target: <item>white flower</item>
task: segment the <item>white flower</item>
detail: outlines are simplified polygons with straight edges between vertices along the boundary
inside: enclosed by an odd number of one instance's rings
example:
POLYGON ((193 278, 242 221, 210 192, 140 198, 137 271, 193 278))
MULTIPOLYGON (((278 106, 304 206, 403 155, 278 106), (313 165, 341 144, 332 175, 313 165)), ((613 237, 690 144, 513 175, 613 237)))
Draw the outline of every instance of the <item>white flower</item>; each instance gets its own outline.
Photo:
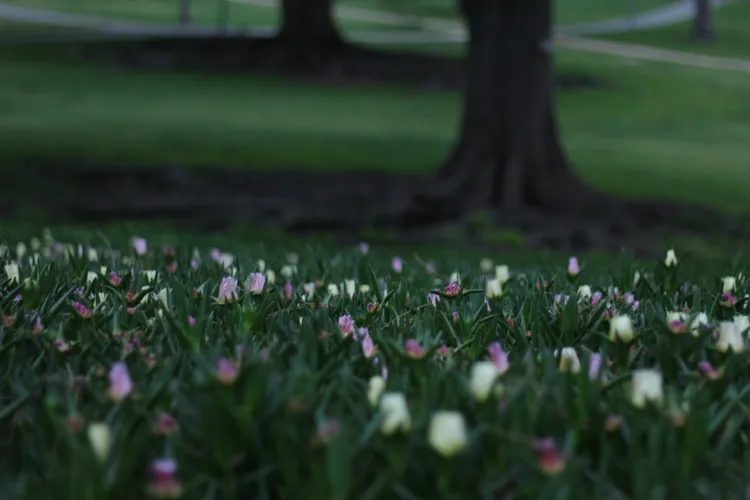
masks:
POLYGON ((698 336, 700 332, 700 328, 709 326, 709 321, 706 313, 700 312, 694 319, 691 323, 690 328, 691 333, 695 336, 698 336))
POLYGON ((641 273, 640 272, 636 270, 634 273, 633 281, 633 285, 637 285, 641 277, 641 273))
POLYGON ((583 285, 578 288, 577 293, 580 298, 587 299, 592 297, 592 290, 590 286, 588 285, 583 285))
POLYGON ((728 351, 731 348, 734 353, 741 353, 745 348, 742 333, 741 325, 736 322, 729 322, 725 321, 720 323, 719 336, 716 347, 719 351, 724 352, 728 351))
POLYGON ((103 462, 108 458, 112 443, 112 437, 110 429, 105 423, 93 423, 88 426, 87 432, 90 445, 97 459, 103 462))
POLYGON ((495 266, 495 277, 501 284, 505 284, 510 278, 510 274, 509 267, 506 265, 495 266))
POLYGON ((633 405, 639 408, 645 407, 647 400, 660 405, 663 401, 663 378, 661 373, 652 369, 641 369, 632 371, 632 389, 631 400, 633 405))
POLYGON ((234 256, 228 253, 221 253, 218 260, 225 269, 228 268, 232 267, 233 264, 235 259, 234 256))
POLYGON ((500 297, 502 294, 502 285, 498 279, 488 279, 486 283, 486 294, 487 298, 491 298, 500 297))
POLYGON ((361 284, 359 288, 359 292, 364 294, 369 292, 371 289, 370 285, 365 284, 361 284))
POLYGON ((493 363, 489 361, 482 361, 474 364, 471 370, 470 385, 470 389, 473 396, 477 401, 482 402, 486 400, 492 391, 495 381, 499 374, 499 371, 493 363))
POLYGON ((97 262, 98 260, 98 254, 95 248, 89 248, 87 252, 87 256, 89 261, 92 262, 97 262))
POLYGON ((493 265, 492 261, 488 258, 482 258, 480 262, 480 269, 483 273, 487 273, 491 271, 493 265))
POLYGON ((88 271, 87 274, 87 283, 90 284, 97 279, 98 276, 96 272, 94 271, 88 271))
POLYGON ((464 417, 461 413, 453 411, 438 411, 432 416, 428 433, 428 440, 431 446, 441 455, 448 458, 453 456, 461 452, 466 447, 468 439, 464 417))
POLYGON ((448 283, 456 283, 460 285, 461 283, 461 275, 457 273, 452 273, 451 276, 450 281, 449 279, 448 283))
POLYGON ((274 284, 276 280, 276 276, 274 271, 272 270, 268 270, 266 274, 266 279, 269 284, 274 284))
POLYGON ((313 299, 316 288, 316 284, 314 282, 310 282, 302 285, 303 291, 305 298, 305 300, 310 301, 313 299))
POLYGON ((736 278, 731 276, 727 276, 722 278, 722 293, 725 293, 736 290, 736 282, 737 282, 736 278))
POLYGON ((750 329, 750 317, 743 315, 736 315, 734 318, 734 323, 738 325, 739 328, 742 333, 750 333, 747 329, 750 329))
POLYGON ((368 389, 367 396, 370 403, 373 407, 377 406, 379 402, 382 393, 385 387, 385 380, 381 376, 377 375, 372 377, 371 377, 368 383, 368 389))
MULTIPOLYGON (((560 355, 560 362, 559 367, 560 371, 565 372, 579 373, 581 370, 581 364, 578 356, 574 348, 570 347, 566 347, 561 350, 560 355)), ((557 351, 555 351, 555 356, 557 356, 557 351)))
POLYGON ((678 260, 675 253, 674 249, 673 249, 668 250, 668 251, 664 262, 666 267, 672 267, 677 265, 678 264, 678 260))
POLYGON ((293 276, 295 272, 295 268, 293 266, 289 265, 285 265, 281 267, 280 273, 284 278, 289 279, 293 276))
POLYGON ((666 321, 668 326, 673 333, 684 333, 687 329, 687 324, 686 324, 688 317, 685 313, 677 311, 671 311, 666 314, 666 321))
POLYGON ((20 283, 20 277, 19 266, 14 263, 9 264, 5 264, 4 269, 6 274, 11 283, 20 283))
POLYGON ((17 259, 21 259, 25 256, 27 249, 26 245, 22 242, 20 242, 19 244, 18 242, 16 249, 16 253, 17 259))
POLYGON ((264 272, 266 268, 266 264, 264 260, 260 259, 257 262, 257 267, 259 272, 263 273, 264 272))
POLYGON ((625 315, 614 316, 610 321, 610 332, 609 336, 610 340, 614 342, 617 339, 625 343, 631 342, 634 336, 634 333, 630 316, 625 315))
POLYGON ((155 270, 147 270, 142 272, 144 273, 147 282, 153 282, 156 278, 157 274, 155 270))
POLYGON ((334 284, 330 283, 327 287, 327 291, 328 295, 332 296, 337 296, 339 295, 339 291, 338 287, 334 284))
POLYGON ((411 426, 411 421, 409 412, 405 397, 403 393, 386 393, 381 395, 380 404, 380 411, 383 416, 380 431, 385 435, 391 435, 399 431, 406 432, 410 430, 411 426))
POLYGON ((345 291, 347 296, 351 299, 354 295, 356 292, 356 284, 355 280, 351 279, 347 280, 345 280, 345 291))
POLYGON ((168 290, 165 288, 161 290, 156 295, 156 297, 161 303, 165 309, 168 309, 168 290))

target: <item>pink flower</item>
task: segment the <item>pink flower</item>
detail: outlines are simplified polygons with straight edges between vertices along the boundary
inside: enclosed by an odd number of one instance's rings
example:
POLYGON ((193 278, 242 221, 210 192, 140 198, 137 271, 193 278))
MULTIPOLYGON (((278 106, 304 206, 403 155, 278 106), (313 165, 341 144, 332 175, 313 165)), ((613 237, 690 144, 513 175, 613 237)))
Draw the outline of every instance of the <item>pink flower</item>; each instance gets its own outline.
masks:
POLYGON ((340 430, 340 422, 336 419, 327 419, 318 426, 317 435, 316 437, 318 442, 325 444, 338 434, 340 430))
POLYGON ((703 374, 710 380, 718 380, 722 375, 721 373, 715 370, 709 362, 704 360, 698 363, 698 367, 703 374))
POLYGON ((168 264, 167 267, 168 272, 172 273, 176 272, 177 266, 176 262, 172 262, 168 264))
POLYGON ((254 272, 250 274, 248 285, 248 291, 253 294, 261 294, 264 288, 265 283, 266 279, 264 274, 259 272, 254 272))
POLYGON ((428 293, 427 298, 430 303, 434 306, 441 300, 439 295, 432 293, 428 293))
POLYGON ((193 326, 196 324, 196 318, 192 316, 188 316, 187 321, 188 326, 192 327, 193 326))
POLYGON ((731 291, 722 294, 721 297, 721 305, 726 308, 731 308, 736 304, 738 300, 734 297, 731 291))
POLYGON ((218 380, 223 384, 232 384, 236 379, 238 375, 238 371, 227 358, 222 358, 217 361, 215 375, 218 380))
POLYGON ((118 287, 121 282, 122 278, 115 272, 113 270, 110 274, 110 282, 114 287, 118 287))
POLYGON ((592 353, 589 359, 588 376, 590 380, 594 380, 599 377, 602 365, 603 357, 600 353, 592 353))
POLYGON ((553 439, 551 438, 543 438, 545 439, 540 439, 535 442, 535 447, 538 453, 538 464, 541 471, 547 475, 558 475, 565 467, 565 460, 557 449, 553 439))
POLYGON ((371 302, 369 303, 368 303, 366 307, 366 311, 370 314, 376 313, 380 312, 381 308, 380 304, 371 302))
POLYGON ((284 286, 284 293, 285 297, 290 301, 293 296, 293 287, 291 283, 287 282, 284 286))
POLYGON ((148 487, 148 491, 151 496, 158 498, 177 498, 181 496, 182 492, 182 487, 177 476, 177 465, 175 461, 171 459, 158 459, 153 461, 150 468, 151 476, 151 480, 148 487))
POLYGON ((366 255, 367 254, 369 250, 369 246, 366 242, 362 242, 359 246, 360 252, 364 255, 366 255))
POLYGON ((136 312, 136 307, 128 307, 126 310, 129 315, 134 315, 136 312))
POLYGON ((403 269, 403 264, 402 260, 398 257, 393 257, 392 261, 391 266, 394 272, 399 273, 401 273, 403 269))
POLYGON ((361 345, 364 356, 369 359, 373 358, 378 352, 377 346, 375 346, 369 334, 370 333, 365 333, 361 340, 361 345))
POLYGON ((580 272, 580 269, 578 261, 576 257, 573 256, 569 258, 567 271, 569 276, 573 277, 577 276, 580 272))
POLYGON ((508 370, 509 366, 508 354, 504 352, 500 343, 498 342, 494 342, 488 346, 487 350, 491 361, 495 366, 498 371, 498 373, 502 374, 508 370))
POLYGON ((338 325, 339 329, 344 337, 347 337, 355 333, 355 326, 354 319, 349 315, 344 315, 338 318, 338 325))
POLYGON ((75 302, 73 305, 74 308, 80 317, 87 319, 91 318, 92 315, 89 309, 79 302, 75 302))
POLYGON ((137 255, 142 256, 147 253, 147 246, 146 239, 142 238, 133 238, 132 243, 134 248, 137 255))
POLYGON ((34 321, 34 323, 32 329, 32 334, 37 334, 41 332, 44 328, 44 327, 39 316, 37 316, 34 321))
POLYGON ((177 423, 175 419, 170 415, 166 413, 162 413, 157 416, 156 421, 154 425, 154 433, 161 436, 167 436, 171 435, 175 433, 177 429, 177 423))
POLYGON ((66 342, 63 340, 59 339, 54 342, 56 348, 59 352, 64 353, 68 352, 70 349, 70 345, 66 342))
POLYGON ((437 349, 437 354, 443 357, 447 356, 450 352, 450 350, 447 346, 447 345, 444 344, 437 349))
POLYGON ((444 293, 449 296, 453 297, 459 294, 461 289, 460 290, 460 286, 455 282, 453 282, 449 284, 444 288, 444 293))
POLYGON ((216 248, 212 248, 210 251, 210 256, 212 260, 216 262, 220 262, 221 258, 221 254, 220 250, 216 248))
POLYGON ((112 367, 109 374, 109 385, 108 394, 110 398, 117 402, 121 401, 131 393, 133 389, 133 385, 126 365, 122 362, 117 362, 112 367))
POLYGON ((405 348, 407 355, 413 359, 420 359, 424 357, 425 353, 425 348, 421 347, 415 339, 408 339, 405 344, 405 348))
POLYGON ((193 259, 191 259, 190 264, 191 269, 196 270, 197 270, 199 265, 198 264, 197 260, 193 259))
POLYGON ((226 277, 222 279, 219 287, 218 302, 220 303, 231 302, 237 298, 237 279, 230 277, 226 277))
POLYGON ((454 311, 453 313, 452 311, 452 318, 453 322, 458 322, 460 318, 459 313, 458 311, 454 311))

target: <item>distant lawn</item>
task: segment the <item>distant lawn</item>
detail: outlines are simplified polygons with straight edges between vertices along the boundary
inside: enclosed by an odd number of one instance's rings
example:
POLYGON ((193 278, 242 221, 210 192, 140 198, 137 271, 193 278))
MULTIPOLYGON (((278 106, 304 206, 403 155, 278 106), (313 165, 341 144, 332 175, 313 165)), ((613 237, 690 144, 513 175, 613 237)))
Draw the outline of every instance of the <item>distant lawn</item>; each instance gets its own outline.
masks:
MULTIPOLYGON (((148 22, 173 23, 177 18, 177 0, 2 0, 6 3, 27 7, 148 22)), ((556 23, 566 24, 601 20, 622 17, 631 14, 631 4, 635 11, 643 11, 665 4, 670 0, 555 0, 556 23)), ((360 7, 383 11, 432 17, 440 17, 457 20, 457 14, 455 0, 341 0, 338 5, 360 7)), ((278 12, 276 8, 252 5, 245 0, 230 0, 229 5, 229 17, 231 26, 278 25, 278 12)), ((192 12, 196 23, 202 25, 216 24, 219 8, 219 0, 192 0, 192 12)), ((373 27, 372 23, 344 20, 342 25, 351 28, 373 27)))
POLYGON ((715 25, 717 36, 716 42, 709 44, 695 44, 690 41, 691 23, 685 23, 660 29, 600 37, 607 39, 641 44, 713 55, 750 59, 750 0, 739 0, 735 3, 715 10, 715 25))
MULTIPOLYGON (((428 171, 440 164, 455 138, 460 102, 458 94, 420 91, 396 87, 335 87, 285 82, 265 78, 218 77, 160 72, 130 72, 67 59, 52 50, 0 47, 0 138, 0 162, 12 166, 32 158, 65 161, 81 160, 127 163, 254 167, 292 166, 316 169, 378 168, 405 171, 428 171)), ((577 168, 596 185, 616 193, 702 201, 735 210, 748 210, 747 188, 750 184, 747 149, 750 132, 750 82, 745 75, 665 65, 626 62, 608 57, 560 50, 558 57, 560 71, 593 74, 611 86, 608 90, 567 92, 557 96, 565 144, 577 168)))

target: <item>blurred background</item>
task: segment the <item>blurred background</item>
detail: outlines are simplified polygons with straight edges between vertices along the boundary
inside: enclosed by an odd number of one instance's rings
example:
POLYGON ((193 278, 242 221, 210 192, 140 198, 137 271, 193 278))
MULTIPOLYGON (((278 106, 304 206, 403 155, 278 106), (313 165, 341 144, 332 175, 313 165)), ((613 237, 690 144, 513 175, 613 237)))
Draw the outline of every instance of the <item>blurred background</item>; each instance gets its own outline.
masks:
MULTIPOLYGON (((6 226, 33 220, 43 225, 62 215, 101 220, 174 216, 187 220, 208 208, 195 200, 214 199, 214 211, 240 213, 243 207, 218 205, 232 172, 268 172, 281 168, 323 173, 379 172, 416 174, 433 172, 444 162, 458 136, 462 101, 460 85, 450 84, 450 70, 439 70, 415 83, 416 76, 394 77, 400 70, 373 63, 372 69, 327 63, 323 72, 308 53, 301 60, 288 52, 274 52, 257 42, 275 36, 281 25, 282 7, 277 0, 0 0, 0 164, 5 171, 0 210, 6 226), (309 72, 286 71, 295 64, 304 65, 309 72)), ((554 0, 554 55, 557 117, 563 146, 576 172, 597 189, 618 196, 651 198, 709 207, 726 217, 743 218, 748 208, 750 120, 750 4, 749 0, 554 0)), ((451 68, 466 56, 466 33, 454 0, 335 0, 330 7, 334 25, 345 41, 374 52, 425 54, 451 68)), ((733 244, 710 232, 723 226, 709 222, 695 234, 685 236, 696 251, 709 253, 733 244)), ((486 231, 487 241, 522 245, 523 233, 486 231)), ((285 181, 270 176, 261 178, 270 185, 285 181)), ((247 187, 248 197, 258 192, 258 185, 247 187)), ((210 226, 219 219, 207 217, 204 223, 210 226)), ((304 16, 317 16, 311 7, 304 16)))

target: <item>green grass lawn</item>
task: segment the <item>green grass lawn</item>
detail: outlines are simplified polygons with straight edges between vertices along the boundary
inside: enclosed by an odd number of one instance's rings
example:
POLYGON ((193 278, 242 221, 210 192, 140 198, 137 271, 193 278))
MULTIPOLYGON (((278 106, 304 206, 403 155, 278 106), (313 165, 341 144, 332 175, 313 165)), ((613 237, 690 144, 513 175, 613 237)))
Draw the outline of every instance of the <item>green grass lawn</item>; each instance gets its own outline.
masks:
POLYGON ((712 44, 697 44, 690 41, 691 23, 685 23, 664 28, 640 32, 635 32, 601 37, 608 39, 680 50, 712 55, 750 59, 750 0, 740 0, 735 3, 715 10, 715 27, 717 38, 712 44))
MULTIPOLYGON (((13 4, 27 7, 142 21, 168 23, 175 22, 177 18, 177 0, 112 0, 108 1, 90 0, 4 0, 4 3, 13 4)), ((635 11, 642 11, 662 5, 669 0, 631 0, 610 0, 556 0, 556 23, 564 24, 602 20, 630 15, 632 5, 635 11)), ((338 5, 359 7, 396 13, 457 19, 455 0, 344 0, 338 5)), ((230 23, 235 26, 277 25, 278 13, 276 8, 252 5, 241 0, 235 0, 230 3, 230 23)), ((193 15, 196 22, 202 25, 216 24, 219 0, 193 0, 193 15)), ((348 28, 373 27, 373 24, 342 19, 342 24, 348 28)))
MULTIPOLYGON (((128 163, 195 165, 231 165, 267 168, 282 165, 318 169, 346 169, 357 168, 428 171, 436 167, 450 148, 457 129, 460 100, 457 93, 419 91, 396 87, 330 87, 258 78, 214 78, 193 74, 124 71, 66 59, 40 49, 0 48, 4 76, 0 81, 0 157, 6 166, 34 158, 62 161, 80 159, 128 163)), ((588 73, 605 81, 608 89, 559 93, 558 104, 564 142, 577 169, 594 184, 614 193, 700 201, 735 210, 747 210, 746 186, 750 185, 747 150, 750 133, 750 85, 744 75, 647 63, 626 62, 607 57, 560 51, 557 64, 561 71, 588 73)))

